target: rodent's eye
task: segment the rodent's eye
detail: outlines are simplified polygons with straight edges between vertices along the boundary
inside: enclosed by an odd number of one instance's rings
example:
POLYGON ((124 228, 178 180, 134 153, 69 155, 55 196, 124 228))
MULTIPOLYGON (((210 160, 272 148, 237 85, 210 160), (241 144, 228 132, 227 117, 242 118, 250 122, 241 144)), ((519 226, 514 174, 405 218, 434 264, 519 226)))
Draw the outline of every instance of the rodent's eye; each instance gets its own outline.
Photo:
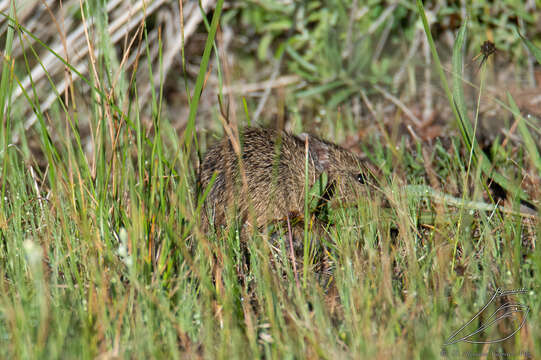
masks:
POLYGON ((365 177, 363 173, 358 173, 356 177, 358 182, 361 184, 365 184, 365 177))

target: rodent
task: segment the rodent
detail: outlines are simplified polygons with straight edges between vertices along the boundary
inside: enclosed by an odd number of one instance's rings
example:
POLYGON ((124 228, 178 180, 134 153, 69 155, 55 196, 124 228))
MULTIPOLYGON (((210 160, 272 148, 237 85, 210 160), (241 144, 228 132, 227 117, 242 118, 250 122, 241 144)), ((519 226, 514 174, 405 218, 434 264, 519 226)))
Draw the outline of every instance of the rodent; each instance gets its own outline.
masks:
POLYGON ((335 144, 305 133, 296 136, 280 130, 247 127, 240 132, 241 164, 230 140, 227 136, 210 147, 203 159, 198 176, 199 194, 208 193, 204 202, 204 224, 218 227, 226 224, 231 215, 236 212, 240 217, 242 224, 251 221, 258 228, 274 221, 280 221, 304 214, 306 142, 308 143, 308 184, 310 189, 323 173, 327 174, 327 186, 323 194, 324 200, 335 202, 349 199, 355 201, 354 197, 363 189, 366 174, 361 157, 335 144), (215 173, 216 177, 211 187, 207 189, 215 173))

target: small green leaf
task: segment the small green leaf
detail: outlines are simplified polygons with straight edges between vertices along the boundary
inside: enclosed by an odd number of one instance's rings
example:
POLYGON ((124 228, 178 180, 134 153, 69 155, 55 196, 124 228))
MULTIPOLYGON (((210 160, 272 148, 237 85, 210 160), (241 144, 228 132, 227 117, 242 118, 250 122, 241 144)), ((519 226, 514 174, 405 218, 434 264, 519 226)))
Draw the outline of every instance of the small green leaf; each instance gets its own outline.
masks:
POLYGON ((526 46, 534 56, 537 60, 540 65, 541 65, 541 49, 537 47, 530 41, 520 34, 521 33, 517 31, 518 34, 521 38, 526 46))
POLYGON ((312 213, 315 210, 320 200, 324 193, 327 186, 328 181, 328 177, 326 173, 322 173, 310 189, 308 193, 309 208, 312 213))
POLYGON ((352 95, 358 91, 358 89, 354 88, 345 88, 334 93, 328 103, 328 107, 332 109, 339 105, 341 103, 352 95))
POLYGON ((267 57, 269 46, 273 39, 272 33, 266 33, 262 38, 259 44, 257 52, 257 56, 259 60, 265 60, 267 57))
POLYGON ((290 46, 288 46, 290 45, 286 46, 286 52, 301 66, 307 70, 314 73, 317 72, 317 67, 306 60, 297 52, 290 46))
POLYGON ((345 84, 341 80, 337 80, 335 81, 318 86, 310 88, 311 89, 307 90, 297 93, 297 97, 299 98, 312 96, 326 92, 335 89, 345 84))

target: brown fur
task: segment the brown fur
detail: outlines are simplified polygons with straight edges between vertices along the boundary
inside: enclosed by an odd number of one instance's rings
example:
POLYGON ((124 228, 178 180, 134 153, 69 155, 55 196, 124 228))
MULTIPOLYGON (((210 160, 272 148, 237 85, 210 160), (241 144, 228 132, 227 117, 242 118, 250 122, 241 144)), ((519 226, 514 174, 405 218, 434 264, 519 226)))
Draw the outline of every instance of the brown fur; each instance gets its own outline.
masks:
POLYGON ((334 144, 308 134, 292 135, 282 131, 258 128, 246 128, 241 133, 240 139, 242 156, 240 164, 230 140, 226 137, 209 149, 202 162, 199 179, 200 192, 205 191, 216 172, 216 178, 204 203, 206 227, 212 222, 217 226, 221 226, 236 212, 240 215, 243 223, 252 220, 257 228, 274 221, 279 221, 298 216, 304 213, 305 155, 305 142, 308 138, 308 174, 310 188, 324 171, 328 176, 328 186, 327 193, 333 202, 353 197, 362 187, 358 179, 359 174, 363 173, 361 160, 354 154, 334 144))

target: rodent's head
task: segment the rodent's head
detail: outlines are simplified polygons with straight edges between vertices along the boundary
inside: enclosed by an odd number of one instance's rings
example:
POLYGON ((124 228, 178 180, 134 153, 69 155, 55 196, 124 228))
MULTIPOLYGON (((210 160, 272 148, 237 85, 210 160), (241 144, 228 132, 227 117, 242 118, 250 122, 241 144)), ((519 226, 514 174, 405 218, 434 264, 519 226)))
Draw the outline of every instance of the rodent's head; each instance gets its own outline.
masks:
POLYGON ((297 136, 304 142, 308 139, 310 158, 314 165, 318 173, 326 173, 328 177, 328 184, 331 188, 328 190, 332 191, 332 200, 343 202, 356 202, 356 198, 361 195, 365 187, 368 171, 359 157, 353 153, 335 144, 320 139, 304 133, 297 136))

